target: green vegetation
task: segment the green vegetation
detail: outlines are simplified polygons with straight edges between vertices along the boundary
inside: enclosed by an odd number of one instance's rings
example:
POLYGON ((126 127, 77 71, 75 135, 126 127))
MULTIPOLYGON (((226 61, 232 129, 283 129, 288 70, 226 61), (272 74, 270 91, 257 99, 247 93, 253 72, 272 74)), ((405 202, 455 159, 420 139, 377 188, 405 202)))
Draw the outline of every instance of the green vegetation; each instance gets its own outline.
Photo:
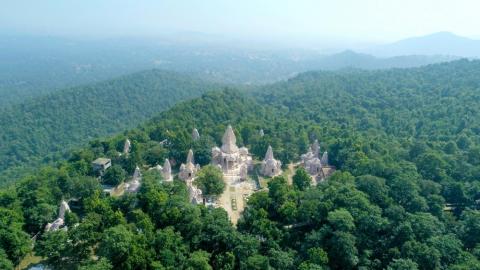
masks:
POLYGON ((74 88, 61 91, 17 105, 0 110, 0 138, 2 142, 0 146, 0 185, 11 182, 23 172, 37 169, 38 164, 46 164, 63 158, 69 148, 83 145, 93 138, 101 137, 130 128, 136 127, 148 117, 172 106, 180 101, 195 97, 206 91, 215 89, 214 85, 171 72, 151 70, 88 86, 74 88))
POLYGON ((194 183, 197 187, 201 189, 203 194, 206 196, 217 195, 221 195, 225 189, 225 183, 223 179, 222 171, 218 168, 212 165, 207 165, 200 169, 200 170, 196 176, 194 183))
POLYGON ((45 223, 53 221, 61 198, 76 198, 71 208, 80 222, 66 231, 40 233, 35 248, 36 254, 45 257, 45 263, 58 269, 363 269, 480 269, 480 191, 478 150, 480 146, 480 61, 463 61, 406 70, 323 72, 309 72, 288 81, 262 88, 248 95, 232 90, 204 94, 199 98, 176 105, 138 128, 111 138, 91 141, 88 147, 72 153, 69 160, 37 171, 0 195, 0 210, 10 214, 0 215, 0 251, 0 262, 15 264, 30 251, 28 237, 42 231, 45 223), (275 177, 268 182, 268 190, 253 194, 236 228, 231 225, 224 210, 189 204, 186 185, 180 181, 163 185, 159 172, 145 172, 139 193, 115 197, 104 196, 89 164, 97 157, 108 157, 131 176, 136 165, 156 166, 169 156, 176 165, 185 160, 188 149, 193 149, 197 162, 208 165, 211 146, 218 143, 228 123, 234 126, 238 144, 247 146, 256 159, 262 159, 269 144, 274 148, 275 154, 285 165, 298 160, 313 139, 318 139, 338 170, 326 181, 316 186, 306 186, 302 170, 297 171, 293 186, 283 177, 275 177), (128 156, 118 154, 126 137, 132 141, 132 150, 128 156), (202 139, 193 142, 190 135, 193 127, 198 128, 202 139), (265 136, 259 136, 259 129, 265 130, 265 136))

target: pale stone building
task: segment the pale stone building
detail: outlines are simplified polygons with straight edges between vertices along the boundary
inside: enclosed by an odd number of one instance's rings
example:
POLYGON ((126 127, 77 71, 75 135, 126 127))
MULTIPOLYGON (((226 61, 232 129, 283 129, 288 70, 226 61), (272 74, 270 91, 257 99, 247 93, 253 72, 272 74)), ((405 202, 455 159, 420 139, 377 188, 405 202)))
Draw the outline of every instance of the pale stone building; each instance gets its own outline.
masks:
POLYGON ((264 130, 262 129, 260 129, 259 134, 262 138, 265 134, 264 135, 264 130))
POLYGON ((246 178, 245 170, 251 170, 252 164, 252 158, 249 153, 247 148, 243 147, 239 148, 236 144, 236 139, 235 135, 231 126, 229 125, 226 130, 223 136, 222 140, 222 144, 221 148, 215 146, 212 150, 212 164, 216 165, 221 168, 224 174, 229 175, 243 176, 246 178))
POLYGON ((188 153, 186 162, 185 164, 181 163, 179 174, 179 178, 185 181, 192 181, 196 174, 200 168, 199 164, 195 165, 194 162, 194 158, 193 151, 190 149, 188 153))
POLYGON ((162 170, 162 174, 164 181, 170 182, 174 180, 173 179, 171 171, 171 167, 170 163, 168 159, 165 159, 165 161, 162 170))
POLYGON ((124 144, 123 153, 123 154, 128 155, 129 151, 130 153, 131 147, 131 141, 128 139, 126 139, 124 144))
POLYGON ((100 172, 101 175, 112 165, 111 160, 112 159, 104 158, 98 158, 92 162, 92 166, 94 171, 96 172, 100 172))
POLYGON ((273 150, 271 146, 269 146, 266 153, 264 160, 262 161, 261 168, 261 174, 265 176, 272 177, 276 176, 282 173, 281 166, 281 161, 275 159, 273 154, 273 150))
POLYGON ((125 188, 127 192, 133 193, 137 192, 141 185, 141 180, 142 176, 140 170, 140 169, 137 165, 135 170, 131 181, 125 184, 125 188))
POLYGON ((313 180, 313 184, 317 184, 319 182, 323 181, 335 171, 335 167, 328 165, 328 154, 326 150, 320 158, 320 148, 319 144, 316 139, 309 149, 309 151, 301 156, 302 161, 301 162, 305 168, 307 172, 311 175, 313 180))

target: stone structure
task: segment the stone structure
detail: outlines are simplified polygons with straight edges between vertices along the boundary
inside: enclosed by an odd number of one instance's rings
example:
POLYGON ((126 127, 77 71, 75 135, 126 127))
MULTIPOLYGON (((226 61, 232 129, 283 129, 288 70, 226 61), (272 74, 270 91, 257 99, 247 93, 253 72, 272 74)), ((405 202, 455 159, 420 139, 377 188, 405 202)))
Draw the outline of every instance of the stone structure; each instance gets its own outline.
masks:
POLYGON ((319 182, 323 181, 335 171, 335 167, 328 165, 328 153, 325 151, 320 159, 320 148, 319 144, 317 140, 316 140, 311 146, 308 152, 301 156, 302 164, 305 168, 307 172, 311 175, 313 180, 313 184, 317 184, 319 182))
POLYGON ((131 143, 129 139, 126 139, 124 144, 123 153, 123 154, 128 155, 128 154, 130 151, 131 147, 131 143))
POLYGON ((174 180, 173 179, 171 171, 171 167, 170 163, 168 159, 165 159, 165 161, 162 170, 162 174, 164 181, 170 182, 174 180))
POLYGON ((188 185, 189 199, 191 203, 198 204, 203 204, 203 197, 201 189, 200 189, 193 185, 193 183, 191 183, 189 184, 188 185))
POLYGON ((262 129, 260 129, 259 134, 262 138, 264 135, 264 130, 262 129))
POLYGON ((105 158, 98 158, 92 162, 92 166, 94 171, 96 172, 100 172, 101 176, 112 164, 111 163, 111 159, 105 158))
POLYGON ((141 169, 137 166, 135 170, 131 181, 125 184, 125 188, 127 192, 129 192, 133 193, 137 192, 141 184, 141 180, 142 176, 140 170, 141 169))
POLYGON ((194 164, 194 160, 193 151, 190 149, 188 153, 186 162, 185 164, 181 163, 179 174, 179 178, 187 182, 191 182, 194 179, 197 172, 200 168, 200 167, 197 163, 197 165, 194 164))
POLYGON ((264 160, 262 161, 261 168, 261 174, 265 176, 272 177, 279 175, 282 171, 281 170, 281 161, 274 159, 273 151, 271 146, 269 146, 266 153, 264 160))
POLYGON ((59 230, 59 229, 63 227, 66 229, 68 228, 64 227, 65 214, 70 212, 71 211, 69 206, 67 202, 63 200, 62 201, 60 205, 57 219, 52 222, 53 223, 49 223, 45 226, 45 230, 46 232, 59 230))
POLYGON ((304 166, 307 172, 311 175, 315 175, 319 173, 320 173, 322 167, 320 158, 319 157, 320 148, 317 140, 315 140, 315 142, 310 146, 309 151, 301 156, 303 166, 304 166))
POLYGON ((249 153, 247 148, 243 147, 239 148, 236 144, 236 139, 235 135, 231 126, 229 125, 226 130, 223 136, 222 140, 222 144, 221 148, 215 147, 212 150, 212 163, 222 169, 222 170, 225 175, 244 176, 246 178, 245 170, 251 170, 252 166, 252 158, 249 153))
POLYGON ((200 139, 200 135, 197 129, 195 127, 192 132, 192 139, 195 141, 199 139, 200 139))

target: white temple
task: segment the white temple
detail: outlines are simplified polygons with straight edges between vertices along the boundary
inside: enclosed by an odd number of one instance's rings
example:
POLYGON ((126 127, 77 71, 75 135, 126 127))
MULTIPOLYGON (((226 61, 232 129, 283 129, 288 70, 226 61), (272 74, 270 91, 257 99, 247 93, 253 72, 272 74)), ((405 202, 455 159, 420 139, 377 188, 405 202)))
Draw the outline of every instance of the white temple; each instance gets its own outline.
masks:
POLYGON ((165 159, 165 161, 163 167, 160 165, 156 165, 155 167, 148 169, 150 170, 154 169, 161 173, 164 181, 168 182, 172 182, 173 180, 172 172, 170 163, 168 159, 165 159))
POLYGON ((130 151, 131 147, 131 141, 128 139, 127 138, 124 144, 123 153, 123 154, 127 155, 130 151))
POLYGON ((274 159, 272 147, 270 146, 269 146, 266 153, 264 160, 262 161, 261 168, 261 174, 265 176, 272 177, 276 176, 282 173, 281 168, 281 161, 274 159))
POLYGON ((192 181, 195 176, 197 172, 200 168, 199 164, 194 165, 194 158, 193 151, 190 149, 187 156, 186 164, 181 163, 179 174, 179 178, 187 182, 192 181))
POLYGON ((197 129, 195 127, 192 132, 192 139, 195 141, 199 139, 200 139, 200 135, 197 129))
POLYGON ((59 230, 61 228, 64 226, 65 214, 71 212, 70 208, 67 202, 63 200, 62 200, 61 204, 60 204, 58 216, 56 220, 55 219, 52 223, 48 223, 45 227, 45 230, 46 232, 59 230))
POLYGON ((135 170, 131 181, 125 184, 125 188, 127 192, 129 192, 133 193, 137 192, 141 184, 141 180, 142 176, 140 170, 140 169, 137 165, 135 170))
POLYGON ((242 179, 246 179, 247 175, 247 171, 251 170, 252 166, 252 158, 249 153, 247 148, 243 147, 239 148, 236 144, 236 139, 235 135, 231 126, 229 125, 226 130, 223 136, 222 140, 222 144, 221 148, 216 147, 212 148, 212 163, 222 169, 224 175, 228 175, 237 176, 242 179))
POLYGON ((165 161, 162 169, 162 173, 164 180, 165 181, 169 182, 173 181, 173 179, 171 171, 171 167, 170 163, 168 159, 165 159, 165 161))
POLYGON ((318 141, 316 139, 309 149, 309 151, 301 156, 302 164, 305 168, 307 172, 311 175, 313 180, 315 180, 313 183, 315 184, 324 180, 329 176, 335 171, 335 167, 328 165, 328 153, 325 151, 320 159, 320 147, 318 141))

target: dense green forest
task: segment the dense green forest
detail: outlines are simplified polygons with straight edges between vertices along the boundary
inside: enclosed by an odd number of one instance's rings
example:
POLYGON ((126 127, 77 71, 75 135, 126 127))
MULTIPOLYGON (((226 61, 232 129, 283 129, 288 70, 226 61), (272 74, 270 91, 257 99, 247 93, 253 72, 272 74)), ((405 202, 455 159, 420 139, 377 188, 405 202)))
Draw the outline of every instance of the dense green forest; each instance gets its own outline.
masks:
POLYGON ((73 152, 68 160, 39 170, 0 193, 0 266, 7 269, 18 263, 31 249, 29 238, 39 232, 34 251, 45 259, 43 263, 56 269, 399 269, 480 269, 480 185, 479 176, 480 154, 480 61, 463 60, 419 68, 372 71, 311 72, 302 74, 288 81, 268 86, 246 93, 233 89, 203 94, 200 98, 181 102, 137 128, 107 139, 92 140, 87 147, 73 152), (296 181, 290 186, 284 177, 275 177, 268 182, 268 189, 251 195, 243 216, 234 228, 224 210, 189 204, 185 185, 180 180, 164 184, 159 173, 143 169, 161 163, 167 157, 179 163, 185 160, 188 148, 194 149, 196 161, 202 165, 209 164, 211 146, 218 143, 227 124, 233 124, 239 144, 248 146, 255 159, 262 159, 268 145, 272 145, 284 165, 297 161, 313 139, 318 139, 338 170, 326 182, 311 187, 296 181), (117 168, 131 176, 137 164, 144 170, 143 183, 138 193, 115 197, 105 196, 89 163, 97 157, 109 157, 117 168), (72 213, 66 216, 68 231, 42 232, 45 224, 54 220, 61 199, 71 199, 72 213), (118 155, 127 137, 133 142, 130 155, 118 155), (201 139, 193 142, 191 132, 195 126, 200 131, 201 139), (258 135, 261 128, 266 136, 258 135))
POLYGON ((9 182, 26 170, 35 169, 38 164, 44 164, 61 158, 69 148, 81 145, 95 138, 115 133, 126 129, 135 127, 152 115, 168 108, 180 101, 196 97, 208 90, 214 90, 215 85, 172 72, 156 70, 150 70, 95 84, 73 88, 57 92, 13 106, 0 109, 0 138, 1 142, 0 147, 0 185, 9 182))

